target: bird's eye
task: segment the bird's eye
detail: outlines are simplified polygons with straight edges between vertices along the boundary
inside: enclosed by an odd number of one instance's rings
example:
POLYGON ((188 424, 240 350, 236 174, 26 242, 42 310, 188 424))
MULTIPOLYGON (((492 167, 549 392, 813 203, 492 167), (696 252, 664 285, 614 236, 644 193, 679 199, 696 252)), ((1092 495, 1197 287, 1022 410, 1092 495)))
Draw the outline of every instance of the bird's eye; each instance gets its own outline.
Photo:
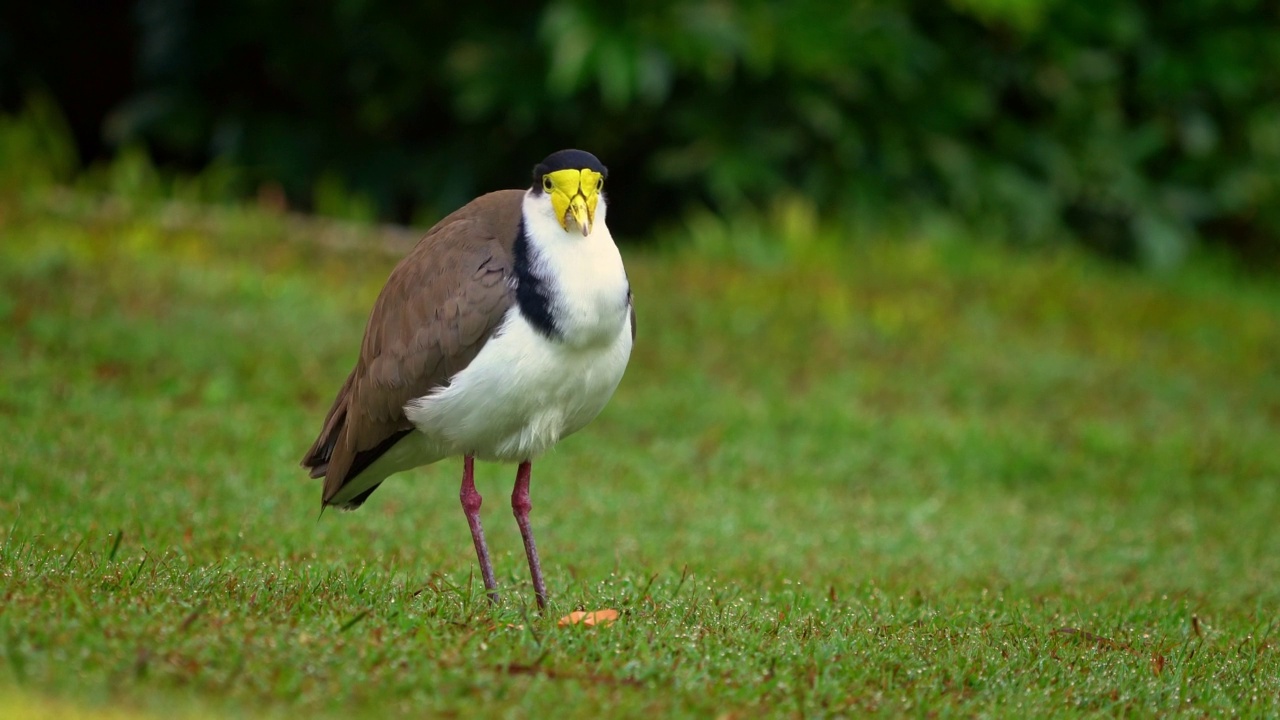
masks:
POLYGON ((543 186, 545 190, 549 192, 553 190, 553 182, 549 176, 544 176, 543 181, 543 186))

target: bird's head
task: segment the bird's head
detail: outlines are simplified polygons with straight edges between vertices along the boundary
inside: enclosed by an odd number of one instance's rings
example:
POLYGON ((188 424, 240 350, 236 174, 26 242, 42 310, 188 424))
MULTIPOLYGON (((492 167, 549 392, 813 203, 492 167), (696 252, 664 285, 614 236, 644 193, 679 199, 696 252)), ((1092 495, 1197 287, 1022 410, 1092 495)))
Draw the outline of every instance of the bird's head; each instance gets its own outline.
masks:
POLYGON ((577 228, 584 237, 589 234, 595 221, 598 205, 603 218, 603 185, 608 173, 607 168, 592 154, 584 151, 570 149, 556 152, 550 155, 534 168, 531 193, 543 195, 549 203, 552 213, 566 233, 577 228))

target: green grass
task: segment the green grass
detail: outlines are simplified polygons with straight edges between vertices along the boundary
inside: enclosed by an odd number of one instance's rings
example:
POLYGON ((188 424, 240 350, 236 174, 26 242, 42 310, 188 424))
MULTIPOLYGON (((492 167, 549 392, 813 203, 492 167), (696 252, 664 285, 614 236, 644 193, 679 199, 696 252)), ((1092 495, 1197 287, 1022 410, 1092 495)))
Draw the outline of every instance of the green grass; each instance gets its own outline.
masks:
POLYGON ((767 270, 719 262, 706 248, 625 253, 638 300, 639 341, 624 383, 603 416, 534 465, 534 517, 554 606, 548 617, 535 615, 518 534, 507 503, 514 468, 480 466, 486 526, 506 601, 496 609, 484 601, 457 492, 461 463, 447 462, 394 479, 359 512, 318 515, 320 487, 295 466, 353 358, 367 309, 399 252, 401 236, 240 211, 161 208, 50 193, 0 201, 0 716, 510 716, 514 717, 1280 714, 1280 532, 1280 287, 1209 270, 1168 279, 1139 276, 1068 253, 1022 256, 979 244, 866 242, 767 270), (577 609, 618 608, 622 618, 609 628, 556 627, 555 618, 577 609))

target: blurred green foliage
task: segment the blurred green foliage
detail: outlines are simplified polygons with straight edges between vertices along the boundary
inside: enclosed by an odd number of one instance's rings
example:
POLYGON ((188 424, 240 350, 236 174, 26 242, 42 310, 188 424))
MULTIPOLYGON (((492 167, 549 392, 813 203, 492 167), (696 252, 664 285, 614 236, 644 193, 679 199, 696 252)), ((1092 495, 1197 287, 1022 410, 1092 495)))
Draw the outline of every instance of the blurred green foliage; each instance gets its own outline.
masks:
POLYGON ((0 115, 0 191, 17 192, 29 187, 42 188, 50 185, 69 181, 73 176, 79 161, 65 121, 52 99, 43 95, 35 95, 29 99, 21 115, 10 116, 0 115))
POLYGON ((1200 237, 1226 244, 1245 257, 1275 265, 1280 254, 1280 43, 1274 40, 1280 9, 1266 0, 1152 2, 1084 0, 869 0, 840 4, 807 0, 709 0, 606 3, 577 0, 456 4, 352 0, 323 4, 255 0, 137 1, 136 87, 103 122, 107 139, 121 145, 144 144, 159 160, 197 168, 218 157, 243 170, 243 193, 277 182, 295 203, 358 217, 369 215, 427 222, 485 190, 524 184, 526 167, 558 147, 579 146, 595 151, 614 170, 615 224, 625 236, 710 211, 723 216, 798 203, 834 226, 912 223, 936 214, 983 234, 1031 244, 1077 239, 1101 251, 1157 268, 1177 265, 1200 237))

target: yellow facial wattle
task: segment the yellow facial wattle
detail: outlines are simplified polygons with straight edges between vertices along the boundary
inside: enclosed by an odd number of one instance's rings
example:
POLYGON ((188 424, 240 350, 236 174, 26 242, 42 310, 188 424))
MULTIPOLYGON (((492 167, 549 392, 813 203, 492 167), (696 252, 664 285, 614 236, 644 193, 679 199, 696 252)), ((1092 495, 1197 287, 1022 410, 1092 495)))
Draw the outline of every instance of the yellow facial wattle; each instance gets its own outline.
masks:
POLYGON ((589 169, 563 169, 544 175, 544 189, 550 196, 551 202, 557 218, 564 229, 569 232, 571 219, 585 237, 590 233, 594 220, 594 215, 603 185, 603 175, 589 169))

